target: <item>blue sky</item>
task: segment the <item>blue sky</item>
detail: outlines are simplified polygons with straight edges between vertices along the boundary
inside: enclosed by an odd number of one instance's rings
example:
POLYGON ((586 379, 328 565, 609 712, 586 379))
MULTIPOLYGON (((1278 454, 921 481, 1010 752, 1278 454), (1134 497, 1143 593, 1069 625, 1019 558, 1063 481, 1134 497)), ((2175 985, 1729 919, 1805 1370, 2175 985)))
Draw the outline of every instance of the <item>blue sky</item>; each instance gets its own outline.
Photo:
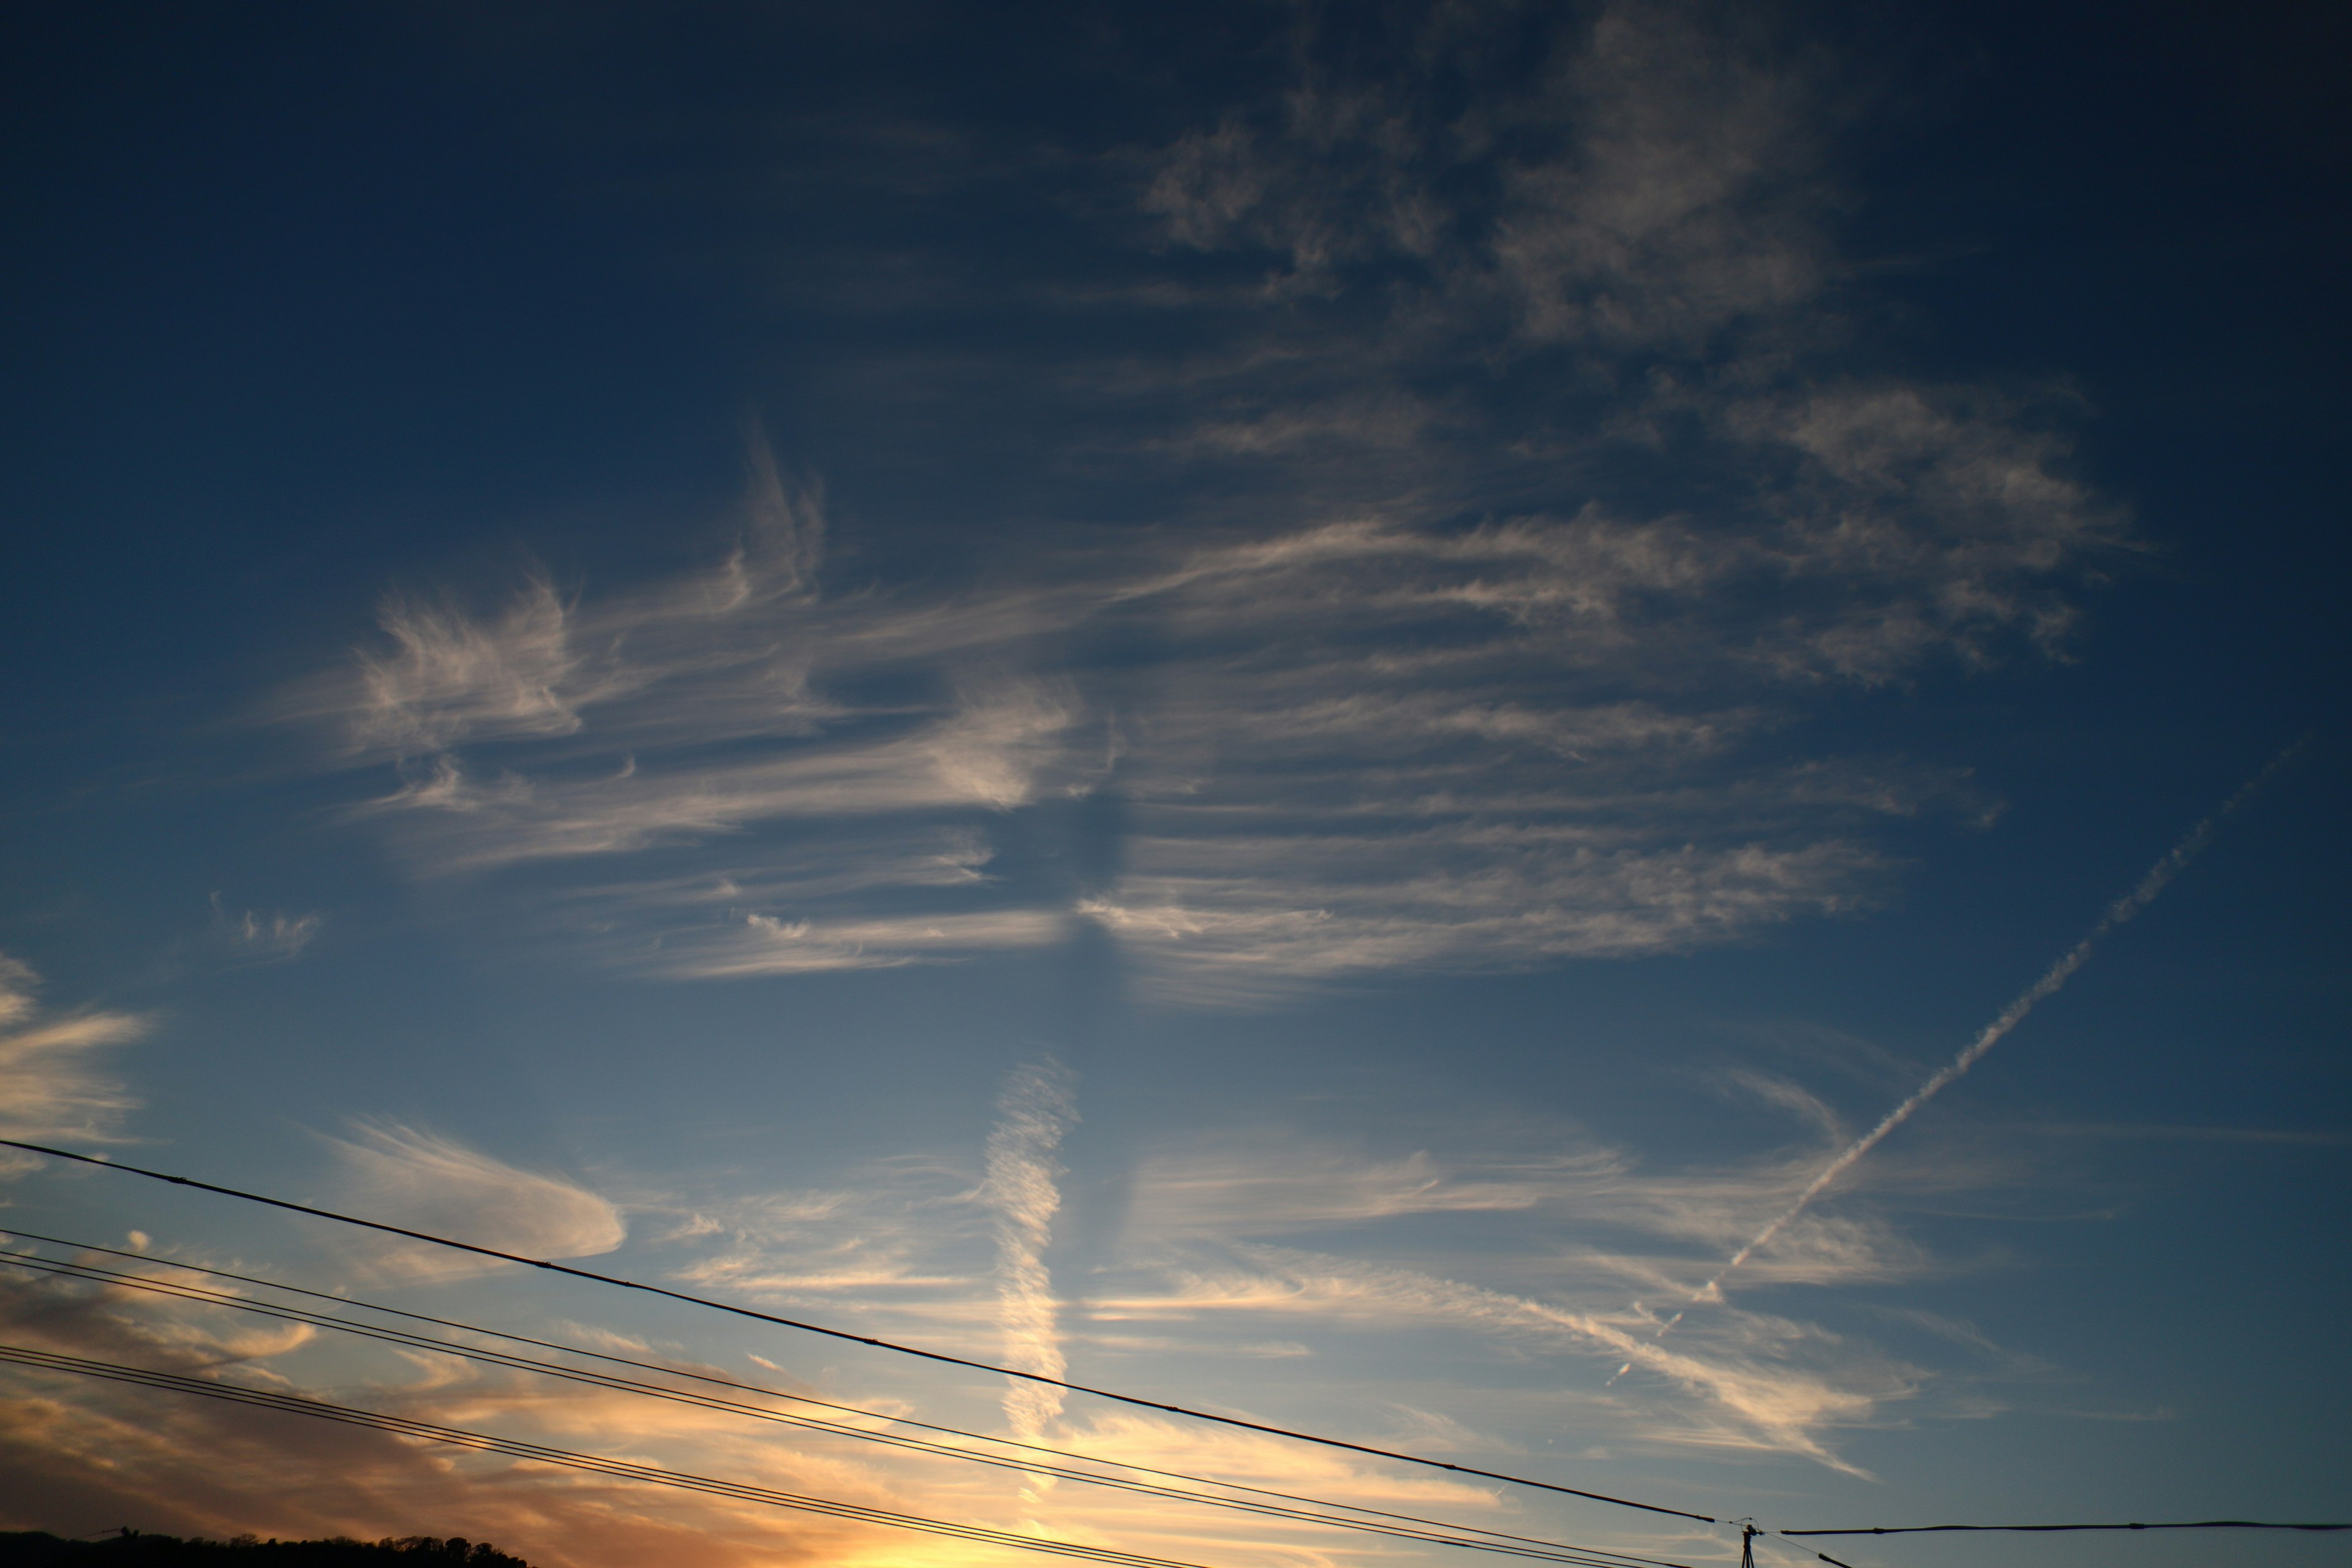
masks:
MULTIPOLYGON (((2285 5, 2208 19, 2105 6, 1722 7, 1662 3, 1576 6, 820 7, 37 7, 11 22, 5 765, 5 1131, 1040 1372, 1769 1527, 2352 1513, 2340 1412, 2347 1102, 2340 452, 2346 127, 2325 67, 2342 27, 2285 5), (1961 1077, 1935 1079, 2137 888, 2147 895, 1961 1077), (1820 1176, 1926 1085, 1935 1092, 1815 1192, 1820 1176)), ((1181 1424, 447 1258, 29 1156, 5 1166, 0 1226, 269 1278, 1078 1451, 1689 1563, 1736 1559, 1737 1535, 1181 1424)), ((59 1531, 471 1535, 544 1564, 1016 1560, 1007 1553, 311 1430, 307 1423, 12 1368, 0 1524, 59 1531)), ((791 1435, 12 1270, 8 1339, 869 1504, 1232 1567, 1439 1560, 1446 1553, 791 1435)), ((1868 1540, 1830 1550, 1856 1565, 2202 1562, 2210 1542, 2134 1537, 1868 1540)), ((2252 1562, 2340 1561, 2326 1538, 2232 1542, 2252 1562)))

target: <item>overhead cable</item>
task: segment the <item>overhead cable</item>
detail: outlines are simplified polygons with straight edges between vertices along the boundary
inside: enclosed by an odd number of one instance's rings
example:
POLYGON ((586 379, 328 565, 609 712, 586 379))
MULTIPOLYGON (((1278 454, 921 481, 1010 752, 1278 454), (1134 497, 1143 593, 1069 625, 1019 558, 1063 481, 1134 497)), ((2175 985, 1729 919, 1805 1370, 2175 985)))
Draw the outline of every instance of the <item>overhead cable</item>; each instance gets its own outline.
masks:
MULTIPOLYGON (((914 1427, 924 1432, 938 1432, 945 1436, 958 1436, 983 1444, 992 1444, 999 1448, 1015 1448, 1023 1453, 1047 1455, 1055 1460, 1073 1460, 1089 1465, 1106 1465, 1149 1477, 1159 1477, 1166 1481, 1184 1481, 1194 1486, 1220 1486, 1236 1493, 1248 1493, 1255 1498, 1272 1498, 1279 1502, 1301 1502, 1365 1516, 1419 1526, 1429 1526, 1439 1531, 1456 1531, 1472 1535, 1487 1535, 1491 1538, 1538 1547, 1559 1547, 1561 1543, 1522 1535, 1512 1535, 1505 1531, 1491 1531, 1465 1523, 1448 1523, 1433 1519, 1423 1519, 1415 1514, 1394 1514, 1387 1510, 1370 1510, 1354 1502, 1339 1502, 1330 1498, 1303 1498, 1297 1493, 1285 1493, 1258 1486, 1246 1486, 1241 1481, 1224 1481, 1215 1477, 1197 1477, 1171 1469, 1154 1469, 1149 1465, 1135 1465, 1128 1460, 1114 1460, 1087 1453, 1074 1453, 1065 1448, 1048 1448, 1039 1444, 1019 1444, 1012 1438, 1003 1438, 981 1432, 963 1432, 956 1427, 943 1427, 903 1415, 888 1415, 881 1411, 867 1411, 856 1405, 846 1405, 824 1399, 814 1399, 806 1394, 789 1394, 782 1389, 772 1389, 751 1383, 737 1383, 730 1377, 714 1377, 709 1373, 696 1373, 674 1366, 663 1366, 651 1361, 634 1361, 626 1356, 614 1356, 600 1350, 586 1350, 579 1344, 563 1344, 553 1340, 539 1340, 493 1328, 482 1328, 479 1323, 464 1323, 415 1311, 405 1311, 398 1307, 382 1307, 372 1302, 352 1301, 347 1295, 328 1295, 322 1290, 310 1290, 269 1279, 259 1279, 249 1274, 230 1274, 227 1269, 209 1269, 189 1262, 178 1262, 163 1258, 152 1258, 144 1253, 127 1253, 123 1250, 84 1241, 71 1241, 61 1237, 45 1237, 21 1229, 8 1229, 5 1233, 27 1241, 47 1241, 55 1246, 71 1246, 96 1253, 107 1253, 114 1258, 131 1258, 149 1265, 162 1265, 218 1279, 232 1279, 239 1284, 261 1286, 271 1290, 285 1290, 292 1295, 306 1295, 318 1300, 329 1300, 343 1307, 361 1307, 368 1311, 378 1311, 443 1328, 456 1328, 463 1333, 478 1333, 520 1344, 535 1344, 541 1350, 551 1350, 606 1362, 614 1366, 626 1366, 648 1373, 661 1373, 671 1377, 688 1377, 695 1382, 742 1392, 746 1394, 761 1394, 772 1399, 783 1399, 829 1411, 839 1411, 846 1415, 859 1415, 902 1427, 914 1427)), ((913 1438, 895 1438, 887 1434, 880 1434, 815 1417, 782 1417, 800 1425, 865 1438, 927 1448, 960 1458, 968 1458, 986 1465, 1001 1465, 1008 1469, 1052 1469, 1048 1465, 1042 1465, 1036 1460, 1020 1460, 1016 1458, 997 1458, 993 1455, 975 1455, 963 1448, 952 1448, 945 1444, 920 1444, 913 1438)), ((189 1289, 181 1286, 160 1286, 157 1281, 143 1281, 137 1277, 110 1269, 95 1269, 89 1265, 56 1265, 48 1260, 32 1260, 28 1258, 12 1258, 0 1255, 0 1262, 15 1262, 79 1277, 91 1273, 102 1278, 110 1284, 133 1284, 141 1289, 161 1289, 170 1295, 180 1295, 189 1289)), ((312 1317, 309 1314, 301 1314, 301 1321, 317 1321, 331 1328, 347 1328, 354 1333, 374 1334, 374 1331, 324 1314, 312 1317)), ((200 1298, 231 1307, 243 1307, 247 1310, 262 1310, 233 1295, 217 1295, 214 1293, 200 1293, 200 1298)), ((416 1334, 416 1342, 443 1350, 459 1350, 445 1340, 431 1340, 416 1334)), ((1106 1481, 1102 1477, 1091 1477, 1085 1471, 1054 1471, 1054 1474, 1071 1474, 1078 1479, 1096 1479, 1106 1481)), ((1632 1563, 1649 1563, 1650 1559, 1624 1559, 1632 1563)), ((762 1411, 763 1417, 776 1417, 774 1411, 762 1411)), ((1215 1498, 1203 1498, 1208 1502, 1222 1502, 1215 1498)), ((531 1366, 547 1366, 532 1360, 531 1366)), ((1349 1523, 1337 1520, 1330 1523, 1349 1523)), ((457 1354, 471 1354, 462 1350, 457 1354)), ((269 1308, 275 1311, 275 1304, 269 1308)))
POLYGON ((0 1361, 257 1406, 638 1481, 1032 1552, 1080 1558, 1124 1568, 1202 1568, 1198 1566, 1087 1544, 1030 1536, 802 1495, 561 1449, 238 1385, 0 1344, 0 1361))
POLYGON ((2284 1522, 2233 1520, 2172 1522, 2075 1523, 1996 1525, 1963 1524, 1905 1527, 1879 1527, 1826 1530, 1781 1530, 1778 1533, 1793 1538, 1840 1535, 1877 1535, 1932 1532, 2052 1532, 2229 1529, 2272 1530, 2319 1532, 2352 1531, 2352 1522, 2284 1522))
POLYGON ((619 1288, 636 1290, 768 1323, 943 1363, 1047 1385, 1135 1406, 1276 1436, 1702 1522, 1720 1522, 1711 1516, 1444 1461, 1181 1406, 791 1319, 711 1299, 511 1253, 417 1230, 35 1143, 0 1138, 1 1145, 188 1187, 619 1288))
MULTIPOLYGON (((1215 1478, 1202 1477, 958 1429, 695 1372, 366 1302, 268 1279, 83 1242, 44 1236, 12 1227, 0 1234, 175 1268, 464 1331, 735 1390, 1054 1458, 1115 1467, 1129 1471, 1196 1485, 1212 1486, 1287 1502, 1307 1503, 1381 1519, 1545 1546, 1559 1543, 1368 1508, 1332 1500, 1306 1497, 1215 1478)), ((803 1424, 868 1436, 863 1430, 810 1417, 803 1424)), ((1016 1462, 1023 1468, 1036 1468, 1034 1461, 1016 1462)), ((117 1274, 115 1279, 127 1282, 131 1277, 117 1274)), ((228 1304, 244 1305, 232 1297, 228 1304)))
MULTIPOLYGON (((401 1346, 563 1379, 594 1387, 819 1431, 936 1456, 1092 1484, 1146 1496, 1437 1544, 1596 1568, 1673 1568, 1655 1560, 1400 1515, 1379 1513, 1387 1523, 1161 1486, 1026 1458, 991 1455, 656 1385, 314 1311, 76 1263, 0 1253, 0 1263, 110 1287, 138 1289, 201 1304, 230 1308, 284 1321, 323 1327, 401 1346), (1447 1531, 1463 1531, 1493 1539, 1475 1540, 1447 1531)), ((450 1324, 466 1331, 507 1339, 496 1331, 464 1324, 450 1324)), ((1295 1498, 1320 1508, 1349 1509, 1352 1505, 1295 1498)), ((395 1310, 347 1300, 348 1304, 372 1310, 395 1310)), ((559 1348, 575 1354, 595 1354, 566 1345, 559 1348)), ((1203 1486, 1228 1484, 1197 1478, 1203 1486)), ((168 1265, 205 1272, 191 1265, 168 1265)))

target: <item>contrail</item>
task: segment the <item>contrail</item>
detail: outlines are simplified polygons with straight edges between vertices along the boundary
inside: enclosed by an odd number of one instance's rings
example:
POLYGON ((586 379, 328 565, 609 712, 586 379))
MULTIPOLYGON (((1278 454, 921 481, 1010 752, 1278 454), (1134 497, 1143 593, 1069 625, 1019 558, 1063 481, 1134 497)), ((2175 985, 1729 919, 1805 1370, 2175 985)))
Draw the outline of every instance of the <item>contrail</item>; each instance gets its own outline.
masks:
POLYGON ((2134 889, 2112 903, 2086 935, 1988 1025, 1958 1054, 1892 1110, 1878 1123, 1824 1166, 1790 1204, 1759 1230, 1657 1331, 1660 1338, 1680 1321, 1691 1306, 1717 1298, 1722 1280, 1773 1239, 1805 1211, 1815 1199, 1938 1092, 1967 1071, 2026 1017, 2038 1003, 2058 991, 2086 961, 2102 939, 2148 905, 2175 876, 2206 847, 2221 825, 2305 748, 2311 738, 2308 733, 2292 744, 2194 828, 2148 871, 2134 889))
MULTIPOLYGON (((1006 1366, 1059 1380, 1066 1372, 1056 1327, 1058 1305, 1043 1257, 1061 1200, 1055 1178, 1063 1173, 1055 1156, 1067 1126, 1076 1119, 1071 1074, 1051 1058, 1022 1067, 1011 1074, 998 1100, 998 1120, 987 1141, 982 1197, 995 1212, 999 1312, 1006 1366)), ((1015 1439, 1033 1443, 1062 1410, 1062 1389, 1032 1382, 1013 1382, 1003 1394, 1006 1422, 1015 1439)), ((1052 1486, 1050 1477, 1033 1473, 1024 1489, 1026 1499, 1052 1486)))

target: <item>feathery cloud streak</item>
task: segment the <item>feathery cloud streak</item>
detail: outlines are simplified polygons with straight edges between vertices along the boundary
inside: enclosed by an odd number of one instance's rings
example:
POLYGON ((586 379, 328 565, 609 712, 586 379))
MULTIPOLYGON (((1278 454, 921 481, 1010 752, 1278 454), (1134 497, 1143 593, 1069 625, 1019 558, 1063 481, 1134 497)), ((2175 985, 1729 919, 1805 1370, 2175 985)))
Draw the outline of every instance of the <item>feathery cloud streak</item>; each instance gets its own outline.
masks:
POLYGON ((246 963, 265 963, 288 962, 300 955, 317 935, 324 922, 324 915, 315 911, 292 916, 281 911, 264 917, 259 911, 248 910, 232 914, 216 893, 211 899, 214 929, 221 942, 246 963))
MULTIPOLYGON (((45 1015, 38 1002, 39 976, 30 966, 0 952, 0 1080, 6 1084, 5 1099, 0 1101, 0 1128, 9 1137, 28 1142, 115 1142, 122 1117, 138 1103, 120 1085, 92 1065, 95 1052, 144 1037, 153 1021, 146 1016, 87 1008, 45 1015)), ((0 1176, 31 1169, 38 1162, 12 1151, 0 1158, 0 1176)))
MULTIPOLYGON (((1060 1202, 1055 1152, 1073 1114, 1066 1075, 1041 1063, 1013 1076, 976 1165, 912 1155, 846 1172, 832 1188, 747 1194, 728 1176, 709 1199, 646 1196, 632 1239, 594 1194, 424 1134, 378 1128, 339 1152, 373 1206, 404 1215, 464 1203, 474 1228, 502 1214, 531 1228, 506 1244, 552 1252, 630 1243, 667 1277, 746 1300, 821 1306, 826 1320, 987 1355, 992 1343, 1049 1372, 1075 1352, 1112 1372, 1138 1354, 1164 1358, 1215 1405, 1281 1421, 1286 1390, 1252 1374, 1272 1356, 1354 1365, 1346 1429, 1407 1447, 1506 1456, 1532 1433, 1571 1426, 1591 1442, 1649 1452, 1791 1454, 1843 1469, 1835 1433, 1920 1397, 1935 1373, 1803 1321, 1727 1308, 1660 1346, 1654 1314, 1622 1306, 1625 1289, 1670 1290, 1692 1272, 1689 1254, 1754 1226, 1758 1194, 1787 1189, 1797 1156, 1717 1171, 1645 1173, 1628 1154, 1543 1126, 1484 1140, 1476 1162, 1367 1158, 1296 1133, 1171 1142, 1146 1152, 1117 1242, 1057 1289, 1042 1258, 1060 1202), (1427 1411, 1432 1353, 1523 1368, 1534 1357, 1600 1363, 1593 1376, 1451 1384, 1427 1411), (1452 1228, 1477 1214, 1507 1215, 1525 1243, 1501 1254, 1452 1228), (1644 1370, 1640 1388, 1597 1390, 1605 1363, 1632 1358, 1644 1370)), ((1001 1479, 817 1439, 780 1446, 714 1415, 648 1410, 621 1397, 570 1393, 431 1355, 378 1363, 219 1316, 103 1299, 78 1317, 0 1291, 0 1318, 41 1323, 44 1344, 142 1364, 215 1367, 376 1408, 857 1500, 1121 1540, 1187 1541, 1193 1555, 1250 1563, 1325 1548, 1309 1534, 1228 1524, 1068 1486, 1008 1496, 1001 1479)), ((124 1464, 186 1518, 262 1505, 239 1478, 262 1464, 296 1479, 267 1519, 335 1519, 341 1530, 427 1493, 387 1452, 343 1455, 341 1482, 228 1430, 215 1445, 196 1441, 215 1417, 184 1415, 158 1426, 194 1447, 126 1447, 124 1464)), ((1123 1414, 1028 1412, 1077 1449, 1390 1506, 1496 1508, 1497 1499, 1447 1481, 1389 1476, 1123 1414)), ((734 1546, 808 1541, 720 1507, 566 1489, 571 1482, 467 1463, 439 1471, 440 1497, 484 1534, 510 1540, 541 1510, 561 1517, 562 1551, 582 1564, 619 1560, 594 1521, 635 1531, 709 1530, 718 1562, 734 1546)), ((1788 1233, 1806 1242, 1772 1260, 1782 1279, 1818 1285, 1908 1278, 1934 1265, 1881 1226, 1806 1219, 1788 1233)), ((1018 1436, 1024 1415, 982 1378, 965 1389, 885 1364, 827 1394, 885 1408, 1003 1408, 1018 1436)), ((76 1412, 11 1383, 29 1397, 10 1407, 61 1455, 87 1455, 134 1411, 100 1401, 76 1412)), ((1943 1162, 1929 1184, 1958 1191, 1984 1176, 1943 1162)), ((679 1357, 603 1332, 594 1342, 645 1360, 679 1357)), ((853 1555, 890 1547, 826 1535, 824 1547, 853 1555)), ((379 1267, 373 1272, 443 1288, 448 1277, 379 1267)))
POLYGON ((1798 746, 1797 727, 1854 693, 1922 671, 2061 651, 2080 583, 2126 539, 2116 513, 2068 475, 2063 432, 2012 398, 1853 366, 1823 144, 1836 123, 1818 61, 1680 7, 1615 7, 1557 30, 1528 65, 1494 31, 1433 13, 1403 78, 1357 79, 1303 34, 1295 89, 1115 166, 1153 242, 1119 258, 1139 283, 1127 320, 1185 313, 1184 349, 1031 365, 1024 395, 1062 396, 1058 457, 1169 500, 1151 529, 1068 522, 1005 531, 966 583, 840 579, 821 494, 788 479, 755 433, 738 542, 715 567, 594 595, 538 580, 488 614, 446 600, 393 600, 375 647, 286 695, 280 712, 323 727, 338 766, 392 769, 395 786, 355 808, 427 876, 474 875, 563 910, 544 933, 604 964, 681 978, 954 961, 1054 943, 1084 921, 1114 935, 1145 985, 1196 1004, 1245 1003, 1349 975, 1679 951, 1872 902, 1889 875, 1875 826, 1952 795, 1949 781, 1798 746))
MULTIPOLYGON (((323 1139, 337 1162, 343 1201, 360 1211, 419 1229, 464 1237, 478 1245, 532 1257, 572 1258, 611 1252, 626 1238, 625 1226, 615 1205, 588 1189, 559 1177, 522 1170, 440 1135, 388 1123, 360 1125, 350 1139, 323 1139)), ((401 1275, 431 1275, 478 1270, 480 1263, 419 1243, 377 1244, 372 1237, 368 1244, 381 1268, 401 1275)))
MULTIPOLYGON (((1076 1118, 1072 1074, 1050 1058, 1015 1068, 999 1095, 997 1121, 987 1140, 982 1200, 993 1213, 996 1247, 995 1274, 1004 1365, 1059 1379, 1068 1373, 1058 1321, 1061 1308, 1044 1254, 1052 1238, 1052 1222, 1060 1206, 1058 1151, 1065 1131, 1076 1118)), ((1003 1395, 1006 1428, 1017 1441, 1035 1442, 1063 1412, 1063 1390, 1010 1378, 1003 1395)), ((1053 1487, 1052 1477, 1024 1472, 1024 1499, 1032 1501, 1053 1487)))

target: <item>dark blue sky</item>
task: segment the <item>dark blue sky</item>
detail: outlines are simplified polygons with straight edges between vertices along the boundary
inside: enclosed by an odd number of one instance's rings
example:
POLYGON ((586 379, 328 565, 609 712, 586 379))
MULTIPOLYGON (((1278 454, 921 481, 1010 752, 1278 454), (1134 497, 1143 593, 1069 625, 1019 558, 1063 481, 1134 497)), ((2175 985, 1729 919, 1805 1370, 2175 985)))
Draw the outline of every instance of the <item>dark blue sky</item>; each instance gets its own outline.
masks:
MULTIPOLYGON (((494 1212, 527 1242, 981 1354, 1801 1525, 1844 1515, 2341 1513, 2345 1146, 2345 704, 2346 23, 2318 7, 1725 6, 1660 2, 1593 7, 25 6, 6 25, 6 410, 2 955, 16 1131, 455 1225, 494 1212), (2305 742, 2059 994, 1865 1155, 1670 1333, 1657 1326, 2241 787, 2305 742)), ((496 1478, 364 1469, 256 1490, 245 1451, 209 1472, 143 1471, 159 1528, 404 1533, 428 1507, 544 1564, 605 1562, 598 1526, 496 1478)), ((525 1326, 596 1310, 267 1227, 26 1166, 7 1196, 27 1228, 433 1297, 525 1326)), ((1032 1436, 1395 1500, 1391 1485, 871 1367, 785 1362, 795 1375, 1032 1436)), ((1235 1565, 1292 1548, 921 1472, 870 1474, 876 1495, 1235 1565)), ((81 1462, 133 1408, 82 1405, 0 1500, 11 1528, 99 1529, 130 1504, 81 1462)), ((720 1517, 654 1520, 629 1546, 726 1561, 898 1549, 720 1517)), ((216 1358, 325 1390, 384 1381, 357 1360, 249 1346, 216 1358)), ((626 1330, 739 1367, 747 1348, 704 1326, 633 1319, 626 1330)), ((2187 1563, 2200 1547, 2138 1539, 2036 1562, 2187 1563)), ((740 1461, 732 1436, 675 1432, 681 1464, 740 1461)), ((593 1447, 621 1416, 532 1416, 593 1447)), ((193 1329, 146 1320, 118 1331, 175 1355, 193 1329)), ((1697 1562, 1736 1545, 1623 1535, 1697 1562)))

